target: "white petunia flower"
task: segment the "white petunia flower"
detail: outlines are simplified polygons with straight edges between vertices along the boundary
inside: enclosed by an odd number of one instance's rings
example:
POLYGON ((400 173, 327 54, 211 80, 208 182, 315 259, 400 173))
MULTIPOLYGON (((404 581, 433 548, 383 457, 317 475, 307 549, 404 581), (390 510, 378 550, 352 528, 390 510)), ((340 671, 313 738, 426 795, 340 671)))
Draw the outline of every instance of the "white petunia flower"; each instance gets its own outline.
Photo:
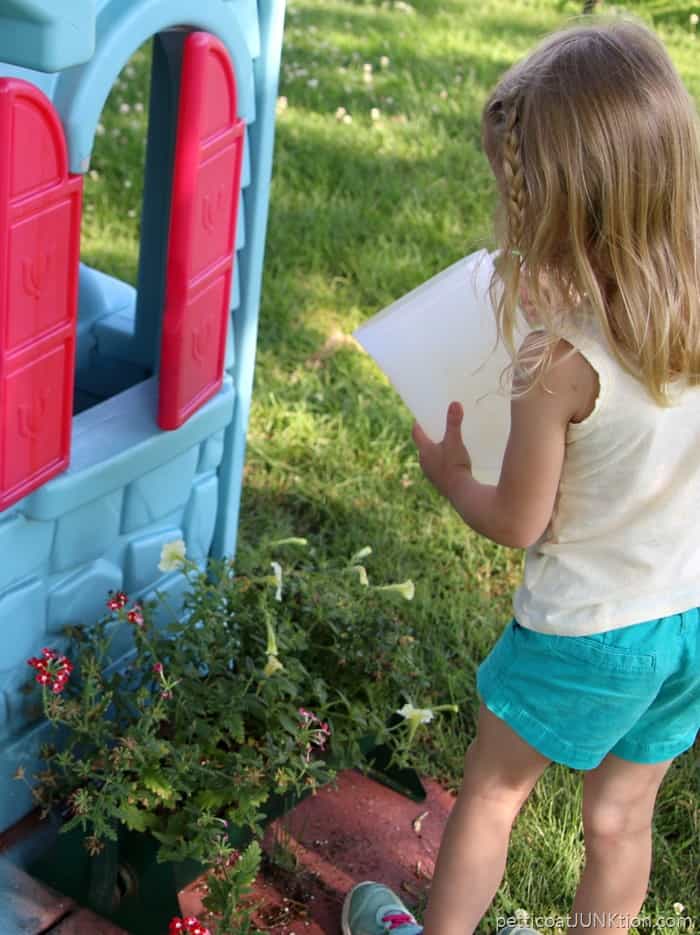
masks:
POLYGON ((276 672, 285 668, 275 655, 269 655, 266 665, 263 671, 265 676, 268 677, 272 676, 276 672))
POLYGON ((266 620, 267 639, 266 654, 269 656, 278 656, 278 650, 276 640, 276 635, 271 620, 266 620))
POLYGON ((371 118, 374 121, 378 121, 380 118, 381 114, 379 108, 373 107, 370 112, 371 118))
POLYGON ((282 570, 281 566, 278 562, 274 561, 270 563, 273 570, 276 586, 275 600, 282 602, 282 570))
POLYGON ((410 747, 419 726, 428 723, 433 720, 435 712, 440 711, 447 711, 458 712, 457 706, 452 704, 438 705, 434 709, 428 708, 423 709, 416 708, 409 702, 396 712, 405 718, 408 724, 408 744, 410 747))
POLYGON ((171 542, 167 543, 162 547, 158 569, 163 572, 167 572, 179 570, 184 562, 186 557, 186 547, 183 539, 178 539, 171 542))
POLYGON ((275 540, 270 543, 270 547, 277 547, 285 545, 289 545, 308 546, 308 539, 301 537, 286 537, 286 538, 275 540))
POLYGON ((429 723, 434 717, 434 712, 428 708, 424 709, 416 708, 411 703, 407 703, 401 708, 395 712, 406 719, 417 724, 422 724, 429 723))
POLYGON ((679 916, 685 910, 685 906, 679 902, 674 902, 673 907, 674 913, 679 916))
POLYGON ((363 586, 368 586, 369 582, 366 570, 364 566, 360 565, 354 565, 353 568, 357 571, 359 579, 359 583, 363 586))
POLYGON ((372 554, 372 550, 371 546, 365 546, 357 552, 353 554, 350 560, 351 565, 358 562, 372 554))
POLYGON ((415 593, 415 588, 413 580, 409 579, 402 583, 379 586, 375 586, 375 590, 394 592, 401 594, 406 600, 413 600, 415 593))
POLYGON ((380 57, 380 66, 383 70, 384 69, 388 68, 390 64, 390 60, 388 56, 384 55, 380 57))

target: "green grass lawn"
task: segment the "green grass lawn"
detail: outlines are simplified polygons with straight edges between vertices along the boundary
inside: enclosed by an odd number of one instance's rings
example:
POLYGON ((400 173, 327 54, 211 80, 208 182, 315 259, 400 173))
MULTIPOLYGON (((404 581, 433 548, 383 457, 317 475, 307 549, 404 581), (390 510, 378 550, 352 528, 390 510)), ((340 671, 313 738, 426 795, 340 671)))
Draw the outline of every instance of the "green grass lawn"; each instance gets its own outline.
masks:
MULTIPOLYGON (((291 0, 287 16, 255 386, 242 509, 240 538, 250 542, 267 533, 308 536, 332 555, 348 555, 368 544, 374 549, 367 570, 376 581, 414 579, 416 600, 400 607, 407 634, 413 635, 420 674, 410 687, 416 706, 456 702, 461 713, 433 721, 416 746, 416 767, 457 789, 465 750, 473 735, 477 708, 475 672, 509 618, 511 594, 520 574, 521 554, 492 544, 469 531, 422 478, 410 436, 411 416, 371 361, 342 338, 376 311, 469 252, 490 245, 494 189, 479 143, 479 115, 485 96, 504 69, 545 33, 579 10, 579 3, 556 0, 365 0, 291 0)), ((524 908, 539 915, 567 913, 582 865, 581 773, 552 765, 516 822, 506 876, 480 931, 494 931, 497 917, 524 908)), ((134 281, 145 105, 146 52, 132 61, 109 102, 88 185, 83 259, 134 281)), ((698 882, 700 827, 697 768, 691 751, 676 761, 660 793, 655 824, 655 863, 645 913, 664 920, 673 915, 675 901, 700 925, 698 882)), ((639 9, 660 11, 656 25, 694 96, 700 101, 699 47, 688 16, 700 6, 640 0, 639 9)))

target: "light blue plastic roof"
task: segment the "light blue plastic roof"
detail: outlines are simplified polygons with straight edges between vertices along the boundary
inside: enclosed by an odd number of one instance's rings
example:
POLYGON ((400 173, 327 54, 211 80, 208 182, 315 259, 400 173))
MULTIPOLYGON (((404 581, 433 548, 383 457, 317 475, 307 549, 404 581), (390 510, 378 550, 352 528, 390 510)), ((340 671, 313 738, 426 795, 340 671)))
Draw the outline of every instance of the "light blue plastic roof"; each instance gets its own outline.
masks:
POLYGON ((87 63, 68 68, 55 75, 46 75, 39 71, 0 64, 0 74, 25 78, 41 88, 53 101, 62 119, 67 141, 70 172, 83 173, 88 170, 97 125, 107 97, 121 70, 140 46, 158 32, 171 28, 200 29, 216 35, 227 48, 233 64, 237 86, 239 115, 247 124, 255 120, 255 103, 253 65, 245 35, 235 14, 236 5, 226 0, 97 0, 96 52, 87 63))
POLYGON ((0 60, 45 72, 56 72, 89 60, 93 55, 95 43, 95 11, 94 0, 0 0, 0 60))

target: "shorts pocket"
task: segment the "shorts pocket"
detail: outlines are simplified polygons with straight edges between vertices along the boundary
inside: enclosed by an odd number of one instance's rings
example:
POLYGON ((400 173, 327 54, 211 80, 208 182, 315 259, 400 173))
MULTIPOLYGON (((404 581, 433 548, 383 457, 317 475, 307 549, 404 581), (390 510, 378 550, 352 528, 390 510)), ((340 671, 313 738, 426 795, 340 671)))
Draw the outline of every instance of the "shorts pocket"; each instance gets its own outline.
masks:
POLYGON ((558 657, 566 659, 575 659, 586 663, 600 670, 622 674, 633 675, 656 672, 656 656, 652 653, 640 653, 598 641, 594 638, 585 636, 571 637, 551 635, 551 649, 558 657))

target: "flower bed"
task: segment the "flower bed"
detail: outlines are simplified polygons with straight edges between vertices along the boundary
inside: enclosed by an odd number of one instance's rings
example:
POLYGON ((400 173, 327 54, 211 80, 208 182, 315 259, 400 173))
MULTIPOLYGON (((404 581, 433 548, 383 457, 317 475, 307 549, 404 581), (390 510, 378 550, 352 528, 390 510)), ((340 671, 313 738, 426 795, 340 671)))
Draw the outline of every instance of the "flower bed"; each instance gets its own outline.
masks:
POLYGON ((186 558, 184 541, 167 544, 161 556, 161 571, 179 569, 188 581, 183 606, 164 619, 163 600, 140 603, 121 591, 108 595, 106 616, 91 627, 71 627, 63 650, 47 647, 29 661, 42 688, 45 714, 57 728, 56 743, 42 750, 46 764, 32 792, 46 814, 60 813, 62 835, 77 834, 93 861, 73 885, 55 874, 80 862, 48 856, 32 870, 66 893, 87 899, 91 907, 138 933, 155 929, 138 927, 156 888, 166 892, 156 925, 172 910, 174 895, 182 884, 209 867, 207 907, 219 917, 219 932, 244 932, 249 922, 241 902, 260 868, 260 842, 267 822, 333 779, 339 769, 360 765, 372 748, 374 768, 395 770, 394 782, 411 790, 409 750, 415 731, 438 711, 415 707, 405 691, 413 665, 410 626, 397 609, 413 596, 413 583, 373 586, 361 561, 371 554, 368 547, 340 564, 320 558, 304 539, 285 539, 240 554, 232 561, 212 561, 204 570, 186 558), (155 882, 153 862, 142 862, 138 854, 146 850, 171 867, 172 886, 155 882))

